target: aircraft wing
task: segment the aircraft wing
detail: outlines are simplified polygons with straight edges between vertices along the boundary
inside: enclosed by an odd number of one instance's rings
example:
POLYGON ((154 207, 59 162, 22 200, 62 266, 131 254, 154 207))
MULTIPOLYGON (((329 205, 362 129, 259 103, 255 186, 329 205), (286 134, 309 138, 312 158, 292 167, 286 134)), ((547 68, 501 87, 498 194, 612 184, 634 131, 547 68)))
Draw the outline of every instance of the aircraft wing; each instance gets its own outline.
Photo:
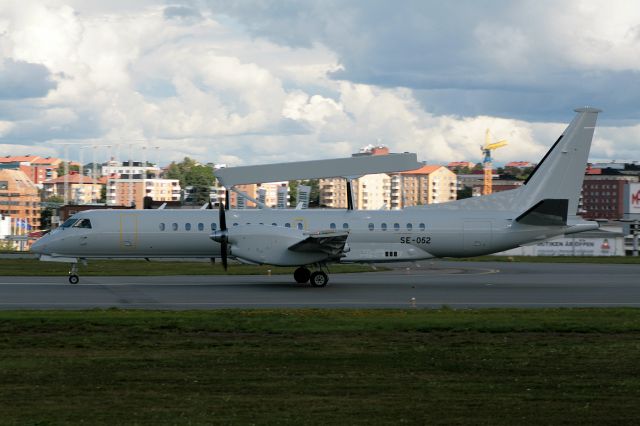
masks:
POLYGON ((327 254, 330 260, 337 260, 345 256, 345 254, 348 250, 346 243, 349 233, 346 231, 320 231, 318 232, 310 233, 306 238, 288 247, 289 250, 299 252, 318 252, 327 254))

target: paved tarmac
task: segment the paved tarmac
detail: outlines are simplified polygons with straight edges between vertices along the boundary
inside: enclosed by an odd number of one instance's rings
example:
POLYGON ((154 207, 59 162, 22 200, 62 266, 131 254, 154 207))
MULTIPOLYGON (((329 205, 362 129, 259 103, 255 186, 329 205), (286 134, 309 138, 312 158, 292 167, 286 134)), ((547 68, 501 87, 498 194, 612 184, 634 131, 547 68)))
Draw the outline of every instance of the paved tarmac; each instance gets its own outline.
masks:
POLYGON ((329 285, 324 288, 314 288, 308 285, 294 284, 292 276, 172 276, 150 277, 82 277, 79 285, 70 285, 65 276, 51 277, 0 277, 0 309, 80 309, 109 307, 177 310, 190 309, 296 307, 339 308, 371 308, 440 307, 444 305, 456 308, 513 307, 566 307, 640 306, 640 265, 560 264, 431 261, 414 264, 395 265, 393 271, 350 274, 331 274, 329 285))

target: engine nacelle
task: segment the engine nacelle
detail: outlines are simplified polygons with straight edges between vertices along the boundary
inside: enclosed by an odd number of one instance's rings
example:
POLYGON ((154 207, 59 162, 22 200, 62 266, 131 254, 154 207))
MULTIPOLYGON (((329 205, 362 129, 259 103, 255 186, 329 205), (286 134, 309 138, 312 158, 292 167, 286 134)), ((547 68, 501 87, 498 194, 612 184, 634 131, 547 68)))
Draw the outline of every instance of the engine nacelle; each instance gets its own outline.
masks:
POLYGON ((279 266, 297 266, 310 264, 327 260, 328 254, 321 252, 303 252, 288 250, 291 246, 307 238, 303 231, 289 228, 273 226, 252 224, 232 227, 227 230, 231 256, 257 264, 269 264, 279 266))

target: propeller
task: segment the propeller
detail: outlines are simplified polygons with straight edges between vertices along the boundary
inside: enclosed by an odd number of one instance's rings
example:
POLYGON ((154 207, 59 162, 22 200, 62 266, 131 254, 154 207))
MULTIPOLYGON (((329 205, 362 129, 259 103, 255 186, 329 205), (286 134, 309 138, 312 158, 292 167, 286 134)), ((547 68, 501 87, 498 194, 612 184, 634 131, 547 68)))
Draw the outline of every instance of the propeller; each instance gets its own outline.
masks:
POLYGON ((228 262, 227 264, 228 254, 228 232, 226 224, 226 217, 224 205, 221 201, 219 207, 219 221, 220 229, 216 231, 211 235, 211 239, 221 244, 221 254, 223 269, 227 270, 228 262))

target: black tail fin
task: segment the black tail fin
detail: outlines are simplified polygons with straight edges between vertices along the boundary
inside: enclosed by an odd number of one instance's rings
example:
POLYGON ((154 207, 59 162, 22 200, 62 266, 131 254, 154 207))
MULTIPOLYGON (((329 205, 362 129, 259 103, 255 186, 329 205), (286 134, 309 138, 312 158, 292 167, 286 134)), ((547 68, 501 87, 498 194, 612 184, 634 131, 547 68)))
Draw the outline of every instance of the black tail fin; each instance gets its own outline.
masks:
POLYGON ((516 218, 516 222, 527 225, 542 226, 567 226, 567 220, 569 201, 568 199, 544 199, 536 204, 518 217, 516 218))

